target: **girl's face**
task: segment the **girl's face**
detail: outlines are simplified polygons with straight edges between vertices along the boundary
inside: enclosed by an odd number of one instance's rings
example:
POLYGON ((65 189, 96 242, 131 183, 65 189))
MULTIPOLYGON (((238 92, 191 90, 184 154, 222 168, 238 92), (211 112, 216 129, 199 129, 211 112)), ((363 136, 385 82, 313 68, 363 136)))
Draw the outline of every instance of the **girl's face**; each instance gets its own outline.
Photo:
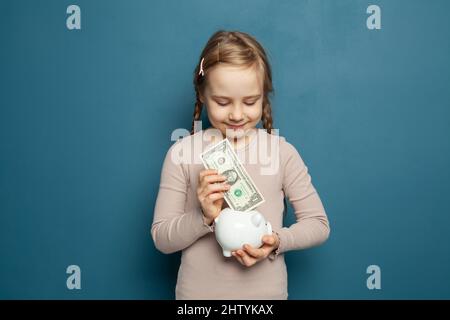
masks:
POLYGON ((263 84, 261 74, 255 67, 245 68, 224 65, 220 65, 213 68, 208 74, 207 85, 206 84, 204 95, 199 94, 201 102, 206 105, 209 120, 214 127, 222 132, 223 136, 239 140, 255 128, 262 116, 263 89, 263 84))

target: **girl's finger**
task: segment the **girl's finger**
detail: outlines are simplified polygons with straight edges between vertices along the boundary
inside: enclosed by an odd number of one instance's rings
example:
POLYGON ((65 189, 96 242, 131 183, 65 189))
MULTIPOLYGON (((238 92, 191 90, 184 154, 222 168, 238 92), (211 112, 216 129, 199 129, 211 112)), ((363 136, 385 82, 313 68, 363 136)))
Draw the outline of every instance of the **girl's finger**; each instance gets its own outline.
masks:
POLYGON ((232 254, 236 259, 240 263, 243 265, 245 265, 242 259, 236 252, 232 252, 232 254))
POLYGON ((211 202, 213 202, 224 197, 224 195, 221 191, 221 193, 211 193, 211 194, 207 196, 207 200, 211 202))
POLYGON ((217 174, 219 172, 215 169, 208 169, 206 170, 202 170, 199 174, 199 181, 201 182, 204 178, 205 177, 209 175, 217 174))
POLYGON ((264 251, 260 250, 262 249, 253 248, 252 246, 245 244, 247 245, 244 245, 245 252, 251 256, 257 259, 262 258, 264 255, 264 251))
POLYGON ((218 175, 218 174, 217 170, 213 169, 208 169, 210 170, 204 170, 200 172, 199 177, 199 181, 198 183, 199 187, 203 188, 207 186, 207 184, 208 184, 206 180, 210 178, 207 177, 218 175))
POLYGON ((229 190, 230 188, 230 186, 226 184, 210 184, 204 189, 203 194, 205 197, 210 195, 212 193, 222 191, 220 192, 225 192, 229 190))
POLYGON ((267 235, 265 236, 264 236, 262 240, 263 240, 263 242, 269 245, 273 245, 275 244, 275 240, 273 236, 271 235, 267 235))
POLYGON ((244 265, 248 267, 252 266, 254 263, 254 259, 249 256, 246 252, 242 250, 238 250, 237 253, 241 258, 243 262, 244 265))
POLYGON ((212 174, 214 175, 209 175, 205 177, 204 177, 203 181, 207 184, 209 184, 224 181, 228 179, 224 176, 219 174, 212 174))

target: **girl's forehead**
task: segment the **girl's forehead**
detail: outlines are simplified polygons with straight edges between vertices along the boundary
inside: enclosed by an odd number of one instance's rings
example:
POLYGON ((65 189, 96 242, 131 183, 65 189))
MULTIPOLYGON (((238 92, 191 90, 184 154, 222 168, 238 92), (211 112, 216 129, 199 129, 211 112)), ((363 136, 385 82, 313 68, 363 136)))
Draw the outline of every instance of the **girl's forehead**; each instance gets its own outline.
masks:
POLYGON ((242 67, 219 65, 208 72, 208 84, 207 88, 210 94, 236 97, 239 96, 244 96, 262 93, 262 78, 260 70, 255 67, 242 67))

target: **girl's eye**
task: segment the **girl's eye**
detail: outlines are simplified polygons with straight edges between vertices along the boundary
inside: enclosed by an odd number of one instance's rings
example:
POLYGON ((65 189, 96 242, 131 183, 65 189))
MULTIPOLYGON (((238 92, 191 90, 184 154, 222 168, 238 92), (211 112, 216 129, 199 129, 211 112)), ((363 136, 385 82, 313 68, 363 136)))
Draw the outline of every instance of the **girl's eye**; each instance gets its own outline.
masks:
MULTIPOLYGON (((251 106, 255 104, 257 102, 245 102, 244 104, 248 106, 251 106)), ((225 106, 229 104, 228 102, 223 103, 219 102, 216 102, 217 104, 221 106, 225 106)))

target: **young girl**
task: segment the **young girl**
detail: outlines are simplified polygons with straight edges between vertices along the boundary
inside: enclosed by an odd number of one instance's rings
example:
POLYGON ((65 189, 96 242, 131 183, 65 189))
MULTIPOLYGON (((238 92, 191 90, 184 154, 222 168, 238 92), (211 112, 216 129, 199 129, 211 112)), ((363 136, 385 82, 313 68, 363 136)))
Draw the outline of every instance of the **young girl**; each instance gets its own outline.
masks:
POLYGON ((330 230, 328 219, 321 201, 313 185, 307 168, 295 147, 283 137, 273 134, 271 110, 269 95, 272 91, 271 69, 264 49, 253 37, 245 33, 218 31, 211 37, 203 50, 194 74, 194 85, 197 97, 191 135, 180 139, 171 146, 164 160, 151 230, 152 237, 157 249, 166 254, 182 250, 181 264, 179 269, 176 288, 176 299, 287 299, 287 275, 284 255, 286 251, 304 249, 321 244, 328 238, 330 230), (224 201, 224 194, 230 187, 226 182, 226 177, 213 170, 205 170, 200 160, 200 154, 213 144, 225 138, 229 140, 251 178, 266 200, 256 208, 272 225, 273 233, 263 237, 263 245, 258 249, 247 245, 233 252, 230 258, 224 257, 214 235, 214 219, 228 205, 224 201), (270 161, 259 161, 249 164, 244 161, 244 156, 257 154, 263 140, 276 147, 276 155, 269 157, 270 161), (295 210, 296 222, 288 227, 282 227, 286 196, 295 210), (200 118, 203 104, 213 127, 195 132, 194 126, 200 118), (175 160, 181 150, 184 156, 184 161, 175 160), (212 141, 206 141, 205 136, 220 138, 212 141), (264 171, 263 166, 268 164, 273 169, 264 171), (261 120, 264 129, 255 128, 261 120), (279 165, 272 166, 277 160, 279 165))

